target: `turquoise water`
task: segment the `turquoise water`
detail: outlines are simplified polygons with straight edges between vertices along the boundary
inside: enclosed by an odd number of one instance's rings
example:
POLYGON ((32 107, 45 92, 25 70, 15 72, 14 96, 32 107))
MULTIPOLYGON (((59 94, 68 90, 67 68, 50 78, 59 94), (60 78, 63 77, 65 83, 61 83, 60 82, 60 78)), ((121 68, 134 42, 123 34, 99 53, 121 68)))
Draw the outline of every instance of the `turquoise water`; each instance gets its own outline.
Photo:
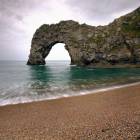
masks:
POLYGON ((106 69, 100 68, 95 68, 95 69, 73 66, 69 65, 69 62, 65 61, 48 61, 45 66, 30 66, 26 65, 26 62, 10 61, 0 61, 0 105, 19 103, 26 102, 42 100, 47 99, 51 99, 61 97, 71 96, 81 94, 82 92, 86 92, 94 89, 108 87, 114 85, 131 82, 140 81, 140 68, 110 68, 106 69))

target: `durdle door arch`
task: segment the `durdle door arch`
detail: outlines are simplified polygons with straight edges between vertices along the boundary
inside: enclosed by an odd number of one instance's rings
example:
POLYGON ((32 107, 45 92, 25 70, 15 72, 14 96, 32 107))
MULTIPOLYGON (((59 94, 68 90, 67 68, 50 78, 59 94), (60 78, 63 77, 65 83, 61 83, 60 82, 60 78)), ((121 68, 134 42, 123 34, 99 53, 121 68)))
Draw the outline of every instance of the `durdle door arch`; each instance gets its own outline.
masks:
MULTIPOLYGON (((84 24, 80 24, 77 22, 71 20, 67 21, 61 21, 60 23, 56 24, 47 25, 47 24, 42 25, 39 29, 37 29, 33 37, 32 42, 29 58, 27 65, 45 65, 45 59, 48 55, 53 46, 58 43, 65 43, 65 48, 68 52, 70 56, 71 60, 71 64, 86 66, 101 67, 129 67, 127 66, 136 67, 140 67, 140 7, 134 11, 130 13, 115 20, 110 24, 106 26, 101 26, 95 27, 84 24)), ((62 52, 57 52, 60 53, 62 52)))
MULTIPOLYGON (((78 63, 79 59, 78 57, 79 55, 79 51, 78 42, 76 43, 73 39, 73 37, 71 33, 75 31, 75 29, 80 25, 76 22, 72 21, 63 21, 58 24, 50 25, 42 25, 35 33, 32 40, 32 44, 30 54, 29 59, 27 64, 34 65, 45 64, 45 59, 48 55, 54 45, 58 43, 63 43, 65 44, 65 48, 68 52, 71 59, 71 64, 76 63, 78 63)), ((62 52, 57 52, 60 53, 62 52)))

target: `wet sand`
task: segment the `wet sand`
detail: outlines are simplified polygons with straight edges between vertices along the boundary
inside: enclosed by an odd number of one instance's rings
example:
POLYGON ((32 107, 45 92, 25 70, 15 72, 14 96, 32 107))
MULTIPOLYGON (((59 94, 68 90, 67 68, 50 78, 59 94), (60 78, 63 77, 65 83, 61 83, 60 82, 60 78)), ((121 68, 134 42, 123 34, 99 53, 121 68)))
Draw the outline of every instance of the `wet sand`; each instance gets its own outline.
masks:
POLYGON ((59 99, 47 101, 43 101, 16 105, 11 105, 0 107, 0 140, 140 140, 140 85, 136 85, 134 86, 126 87, 119 89, 98 93, 87 95, 59 99))

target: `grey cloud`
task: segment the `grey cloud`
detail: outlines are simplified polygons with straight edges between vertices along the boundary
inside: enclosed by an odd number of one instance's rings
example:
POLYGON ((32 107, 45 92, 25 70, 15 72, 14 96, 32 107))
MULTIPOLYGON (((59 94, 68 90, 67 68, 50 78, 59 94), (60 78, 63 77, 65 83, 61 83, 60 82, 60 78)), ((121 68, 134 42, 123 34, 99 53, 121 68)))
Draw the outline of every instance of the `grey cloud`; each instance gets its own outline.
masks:
POLYGON ((82 13, 80 14, 91 19, 92 20, 97 20, 101 21, 107 19, 105 20, 110 19, 111 19, 113 14, 116 14, 123 11, 132 10, 140 6, 140 0, 79 0, 81 1, 77 0, 69 0, 71 1, 67 1, 65 2, 76 10, 82 13))
MULTIPOLYGON (((1 36, 0 34, 1 38, 0 36, 1 39, 3 35, 8 33, 9 32, 14 32, 18 34, 22 29, 17 27, 17 23, 22 26, 22 24, 24 17, 28 16, 29 13, 33 11, 33 10, 38 8, 42 6, 46 1, 42 0, 43 1, 39 0, 0 0, 0 30, 1 36)), ((10 37, 10 34, 9 35, 10 37)))
POLYGON ((42 0, 43 1, 39 0, 0 0, 0 60, 5 59, 27 59, 28 55, 27 52, 24 52, 27 50, 27 46, 29 48, 31 38, 28 38, 26 35, 26 31, 25 33, 24 28, 22 31, 22 23, 24 18, 31 12, 37 8, 42 6, 42 4, 46 1, 42 0), (17 26, 18 25, 20 26, 17 26))
MULTIPOLYGON (((27 49, 27 44, 30 45, 30 42, 31 38, 26 37, 26 33, 22 28, 23 28, 22 24, 26 16, 31 16, 35 14, 34 12, 37 8, 37 11, 41 12, 46 12, 46 18, 48 13, 46 11, 52 10, 52 7, 49 5, 52 1, 58 3, 56 2, 62 3, 60 2, 65 1, 66 10, 71 10, 66 12, 71 12, 73 16, 74 14, 74 20, 82 19, 83 20, 89 24, 87 20, 94 21, 95 21, 99 23, 106 23, 112 20, 112 15, 127 10, 132 9, 132 10, 139 6, 140 6, 140 0, 59 0, 61 1, 55 0, 0 0, 0 59, 4 59, 6 58, 13 59, 27 59, 28 54, 25 54, 28 52, 20 52, 23 51, 26 46, 27 49), (19 24, 21 28, 17 27, 19 24), (8 52, 6 50, 9 48, 8 52)), ((56 16, 60 17, 62 16, 58 15, 56 16)), ((55 7, 58 11, 57 7, 55 7)), ((61 19, 64 20, 66 19, 61 19)))
POLYGON ((0 3, 0 12, 3 16, 7 16, 7 18, 11 18, 10 17, 14 18, 18 20, 19 19, 20 21, 23 17, 24 16, 31 10, 37 6, 38 6, 38 4, 39 0, 29 0, 31 1, 27 0, 1 0, 0 3))

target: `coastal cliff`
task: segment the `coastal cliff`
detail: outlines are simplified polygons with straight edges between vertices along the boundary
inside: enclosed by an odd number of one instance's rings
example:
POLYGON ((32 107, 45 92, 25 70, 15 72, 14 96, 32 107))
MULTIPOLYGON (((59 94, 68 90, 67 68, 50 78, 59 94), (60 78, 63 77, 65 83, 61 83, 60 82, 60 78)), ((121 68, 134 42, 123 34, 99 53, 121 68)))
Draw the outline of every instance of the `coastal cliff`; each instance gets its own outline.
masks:
MULTIPOLYGON (((52 24, 50 25, 46 24, 42 25, 39 29, 37 29, 33 37, 31 47, 29 58, 27 64, 32 65, 40 65, 45 64, 45 59, 54 45, 57 43, 64 43, 65 47, 69 54, 71 59, 71 64, 79 65, 83 66, 102 67, 116 67, 114 66, 123 67, 132 66, 136 67, 140 67, 140 7, 132 12, 115 20, 107 26, 100 26, 96 27, 84 24, 80 24, 77 22, 71 20, 67 21, 62 21, 57 24, 52 24)), ((60 53, 62 52, 57 52, 60 53)))

